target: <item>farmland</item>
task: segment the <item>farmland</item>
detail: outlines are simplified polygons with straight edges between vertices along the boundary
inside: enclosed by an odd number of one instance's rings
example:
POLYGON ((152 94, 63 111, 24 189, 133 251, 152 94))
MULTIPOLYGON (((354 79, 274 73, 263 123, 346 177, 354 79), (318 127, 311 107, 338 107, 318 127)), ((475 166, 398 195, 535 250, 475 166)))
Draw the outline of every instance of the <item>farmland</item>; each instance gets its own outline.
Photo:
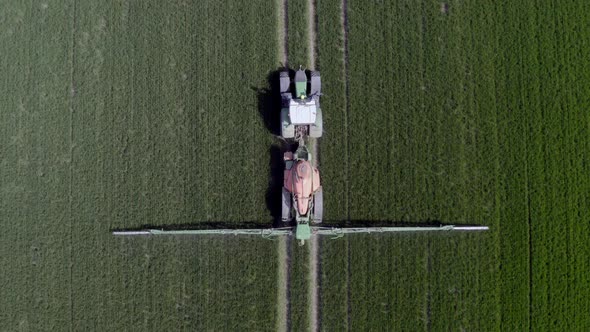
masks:
MULTIPOLYGON (((334 82, 334 99, 347 98, 346 112, 329 111, 332 93, 326 92, 323 105, 330 117, 328 132, 338 132, 332 144, 332 134, 323 140, 322 152, 334 150, 335 146, 348 147, 347 171, 337 173, 329 170, 341 170, 343 152, 321 154, 326 196, 332 199, 345 183, 349 186, 348 210, 349 220, 379 223, 387 220, 460 222, 490 225, 493 231, 483 235, 415 236, 348 238, 345 244, 323 245, 323 284, 334 285, 323 291, 324 324, 361 330, 392 326, 396 329, 469 330, 575 330, 590 326, 584 315, 588 308, 587 291, 588 253, 588 175, 588 124, 587 69, 581 58, 588 45, 576 43, 583 14, 574 7, 557 6, 552 8, 476 2, 439 4, 433 3, 386 2, 370 7, 352 1, 347 9, 347 48, 337 36, 328 41, 323 36, 338 33, 331 24, 319 24, 319 62, 325 81, 334 82), (343 71, 348 79, 343 83, 325 76, 342 77, 343 71)), ((329 2, 318 1, 318 16, 335 19, 341 9, 329 2)), ((332 200, 327 215, 345 216, 341 205, 332 200)))
MULTIPOLYGON (((269 125, 269 79, 282 61, 285 48, 290 67, 311 65, 310 50, 316 48, 315 68, 322 70, 324 133, 320 146, 326 224, 367 225, 444 223, 488 225, 490 232, 477 234, 356 235, 337 240, 323 238, 320 243, 320 329, 325 330, 544 330, 569 331, 590 329, 590 224, 590 70, 588 63, 590 27, 585 3, 461 1, 376 1, 369 4, 353 1, 174 1, 110 2, 106 5, 90 1, 62 0, 45 3, 4 2, 0 7, 0 219, 3 229, 0 239, 0 330, 274 330, 282 324, 277 316, 281 284, 278 243, 255 237, 113 238, 110 230, 149 227, 271 227, 273 199, 268 195, 278 144, 269 125), (317 45, 309 45, 309 5, 315 6, 317 45)), ((289 241, 288 328, 301 331, 310 325, 309 247, 302 247, 289 241)))
POLYGON ((277 65, 274 39, 249 40, 251 35, 263 35, 266 25, 275 26, 273 7, 246 5, 238 7, 213 2, 187 7, 180 3, 114 3, 108 7, 97 3, 65 1, 44 6, 15 2, 3 5, 2 68, 2 180, 2 223, 6 229, 0 242, 3 263, 0 326, 7 329, 52 330, 120 330, 126 328, 142 330, 203 329, 251 329, 274 324, 276 276, 265 272, 276 268, 275 243, 261 239, 149 239, 115 240, 110 234, 110 229, 139 227, 143 225, 176 225, 203 222, 234 223, 270 220, 265 202, 271 138, 257 109, 258 97, 253 87, 263 87, 268 69, 277 65), (244 23, 267 10, 266 22, 258 27, 244 23), (213 19, 223 13, 234 19, 233 25, 213 19))

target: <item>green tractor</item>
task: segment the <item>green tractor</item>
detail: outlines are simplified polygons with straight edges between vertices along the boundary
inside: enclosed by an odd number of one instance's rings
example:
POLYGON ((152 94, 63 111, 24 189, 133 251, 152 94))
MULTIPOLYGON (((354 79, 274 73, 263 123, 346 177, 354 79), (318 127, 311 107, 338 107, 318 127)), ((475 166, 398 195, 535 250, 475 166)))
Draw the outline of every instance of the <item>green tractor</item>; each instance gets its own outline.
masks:
POLYGON ((301 67, 297 70, 293 81, 294 85, 294 92, 291 88, 291 80, 288 69, 280 72, 281 113, 280 119, 281 123, 281 136, 286 139, 293 139, 298 140, 307 137, 318 138, 322 136, 323 127, 322 114, 320 107, 319 98, 321 94, 321 80, 319 71, 311 71, 309 81, 306 73, 301 67), (308 82, 309 84, 309 93, 308 90, 308 82))

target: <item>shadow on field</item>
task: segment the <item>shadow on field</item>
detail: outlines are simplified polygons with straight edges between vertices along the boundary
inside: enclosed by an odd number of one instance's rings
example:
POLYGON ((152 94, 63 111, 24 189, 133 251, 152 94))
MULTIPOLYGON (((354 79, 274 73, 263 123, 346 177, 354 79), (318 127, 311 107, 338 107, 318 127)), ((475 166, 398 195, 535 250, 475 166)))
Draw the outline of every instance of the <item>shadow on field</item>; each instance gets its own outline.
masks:
POLYGON ((235 223, 219 221, 211 221, 209 222, 205 222, 169 225, 170 226, 161 225, 145 224, 138 227, 122 229, 111 229, 111 231, 138 231, 151 229, 168 231, 185 230, 196 230, 194 229, 203 230, 230 229, 234 229, 238 228, 243 229, 268 229, 268 223, 255 221, 247 221, 235 223))
POLYGON ((482 226, 477 224, 469 224, 459 223, 445 222, 438 220, 431 220, 411 222, 403 221, 374 220, 373 220, 366 219, 368 220, 351 220, 347 222, 343 220, 323 220, 321 227, 335 227, 344 228, 367 227, 439 227, 451 225, 458 226, 482 226))
POLYGON ((281 200, 283 180, 283 152, 287 151, 290 147, 288 143, 280 138, 280 121, 281 101, 279 81, 280 73, 286 68, 280 67, 275 70, 269 72, 266 78, 266 87, 250 87, 257 95, 259 115, 269 133, 277 138, 277 142, 269 147, 269 184, 265 196, 266 204, 273 221, 273 227, 281 227, 285 226, 281 220, 281 200))
POLYGON ((281 217, 282 208, 281 204, 283 180, 283 171, 284 167, 283 162, 283 149, 280 145, 274 144, 269 148, 269 184, 265 196, 267 208, 271 215, 273 222, 273 227, 283 227, 281 217))
POLYGON ((280 119, 281 101, 279 79, 280 71, 284 70, 284 68, 279 68, 270 72, 269 72, 266 78, 266 87, 250 87, 257 94, 258 106, 258 112, 267 129, 272 135, 279 136, 280 134, 280 119))

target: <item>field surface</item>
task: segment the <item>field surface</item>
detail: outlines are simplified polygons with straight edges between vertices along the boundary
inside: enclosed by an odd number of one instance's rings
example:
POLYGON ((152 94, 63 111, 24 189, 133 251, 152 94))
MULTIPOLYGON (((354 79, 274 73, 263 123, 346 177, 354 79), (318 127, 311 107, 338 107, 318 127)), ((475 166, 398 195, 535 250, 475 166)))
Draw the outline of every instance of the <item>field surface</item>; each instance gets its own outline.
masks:
POLYGON ((497 4, 492 2, 385 2, 372 6, 350 1, 346 9, 345 29, 338 33, 330 23, 321 24, 321 17, 336 19, 343 10, 329 1, 318 1, 319 31, 319 65, 333 90, 324 98, 328 136, 322 143, 322 164, 329 216, 363 223, 428 221, 485 224, 493 230, 485 234, 412 236, 352 237, 338 244, 324 246, 323 258, 323 295, 324 325, 361 330, 376 330, 386 326, 399 330, 583 330, 589 328, 588 312, 589 159, 588 67, 583 58, 589 44, 576 42, 589 32, 579 3, 566 6, 497 4), (348 192, 346 204, 342 204, 340 192, 348 192))
POLYGON ((3 230, 0 236, 0 330, 202 331, 347 330, 590 331, 590 86, 588 9, 585 1, 499 3, 491 1, 267 1, 109 1, 60 0, 51 2, 5 1, 0 6, 0 220, 3 230), (319 143, 326 225, 473 224, 490 226, 490 232, 473 234, 356 235, 336 240, 323 237, 319 243, 319 278, 311 278, 310 247, 252 237, 222 237, 114 238, 111 230, 149 227, 271 227, 276 210, 277 161, 282 157, 274 121, 278 120, 272 77, 286 60, 291 68, 313 66, 322 72, 324 135, 319 143), (319 308, 311 308, 313 290, 318 289, 319 308))

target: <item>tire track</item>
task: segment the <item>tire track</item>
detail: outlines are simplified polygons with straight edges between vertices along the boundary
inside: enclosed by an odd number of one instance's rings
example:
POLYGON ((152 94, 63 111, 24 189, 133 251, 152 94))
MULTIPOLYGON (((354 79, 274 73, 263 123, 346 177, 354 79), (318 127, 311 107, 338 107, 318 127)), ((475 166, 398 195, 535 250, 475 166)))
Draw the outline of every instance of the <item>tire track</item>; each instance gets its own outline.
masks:
POLYGON ((309 295, 310 301, 309 313, 310 321, 310 325, 309 329, 312 331, 319 331, 320 324, 319 315, 319 285, 319 268, 320 270, 319 261, 319 240, 317 236, 312 236, 309 242, 310 275, 309 295))
POLYGON ((313 70, 316 68, 316 61, 315 63, 316 55, 316 19, 315 0, 308 0, 308 43, 309 47, 308 50, 309 54, 308 54, 310 69, 313 70))
MULTIPOLYGON (((278 266, 277 279, 277 321, 276 331, 290 331, 290 278, 291 250, 292 244, 289 237, 281 237, 278 239, 277 252, 278 266)), ((284 68, 288 67, 288 0, 278 0, 277 4, 278 38, 279 53, 278 56, 284 68)))
MULTIPOLYGON (((320 281, 319 274, 320 269, 319 248, 320 245, 318 236, 312 236, 309 241, 309 275, 308 282, 309 280, 308 295, 310 303, 308 315, 309 315, 309 331, 319 331, 320 324, 319 311, 320 281)), ((312 163, 314 167, 319 167, 318 139, 310 138, 311 151, 312 157, 312 163)))
POLYGON ((278 38, 279 52, 279 58, 281 62, 284 67, 288 67, 288 0, 278 0, 277 5, 278 38))
MULTIPOLYGON (((341 17, 343 44, 343 70, 345 94, 344 124, 346 137, 345 149, 346 171, 345 207, 346 211, 346 222, 350 222, 350 202, 349 193, 350 187, 349 156, 350 149, 349 138, 349 113, 350 105, 349 90, 348 47, 348 0, 342 0, 341 5, 341 17)), ((352 278, 351 265, 351 245, 348 241, 347 246, 347 313, 348 331, 351 327, 352 307, 351 278, 352 278)))
POLYGON ((77 20, 77 1, 73 1, 72 10, 73 14, 72 19, 71 48, 70 59, 71 63, 70 78, 70 94, 69 117, 69 146, 69 163, 68 176, 69 180, 68 195, 68 208, 69 230, 69 290, 69 330, 74 331, 74 307, 73 274, 74 258, 73 247, 74 243, 73 226, 73 185, 72 183, 74 179, 73 167, 74 155, 74 112, 76 91, 77 87, 75 79, 75 68, 77 63, 76 48, 76 31, 78 23, 77 20))
POLYGON ((431 276, 432 268, 431 242, 430 237, 427 237, 427 243, 425 253, 425 257, 426 257, 425 261, 426 279, 425 277, 426 282, 425 289, 426 287, 425 300, 426 305, 424 315, 425 323, 425 327, 426 331, 432 331, 432 293, 431 284, 429 276, 431 276))
MULTIPOLYGON (((320 268, 319 249, 320 244, 319 241, 318 236, 312 236, 309 241, 309 281, 308 294, 310 303, 309 312, 309 320, 310 324, 309 329, 311 331, 319 331, 320 324, 319 313, 320 280, 319 275, 320 268)), ((314 167, 319 167, 318 139, 310 138, 310 142, 312 155, 312 163, 314 167)))
POLYGON ((290 324, 289 320, 290 312, 290 300, 289 302, 290 294, 290 282, 289 273, 290 275, 291 253, 290 249, 291 245, 290 237, 280 237, 278 241, 277 251, 278 255, 278 270, 277 293, 277 331, 286 331, 290 330, 290 324))
MULTIPOLYGON (((319 248, 320 244, 317 236, 312 236, 309 242, 309 261, 310 265, 309 272, 309 299, 310 303, 309 312, 310 331, 319 331, 320 326, 319 307, 320 285, 320 280, 319 273, 320 269, 319 248)), ((316 69, 316 52, 317 48, 316 41, 316 5, 315 0, 308 0, 308 40, 309 50, 308 59, 311 71, 316 69)), ((319 148, 318 139, 310 138, 310 142, 312 153, 312 160, 314 167, 319 167, 320 162, 319 155, 319 148)))

